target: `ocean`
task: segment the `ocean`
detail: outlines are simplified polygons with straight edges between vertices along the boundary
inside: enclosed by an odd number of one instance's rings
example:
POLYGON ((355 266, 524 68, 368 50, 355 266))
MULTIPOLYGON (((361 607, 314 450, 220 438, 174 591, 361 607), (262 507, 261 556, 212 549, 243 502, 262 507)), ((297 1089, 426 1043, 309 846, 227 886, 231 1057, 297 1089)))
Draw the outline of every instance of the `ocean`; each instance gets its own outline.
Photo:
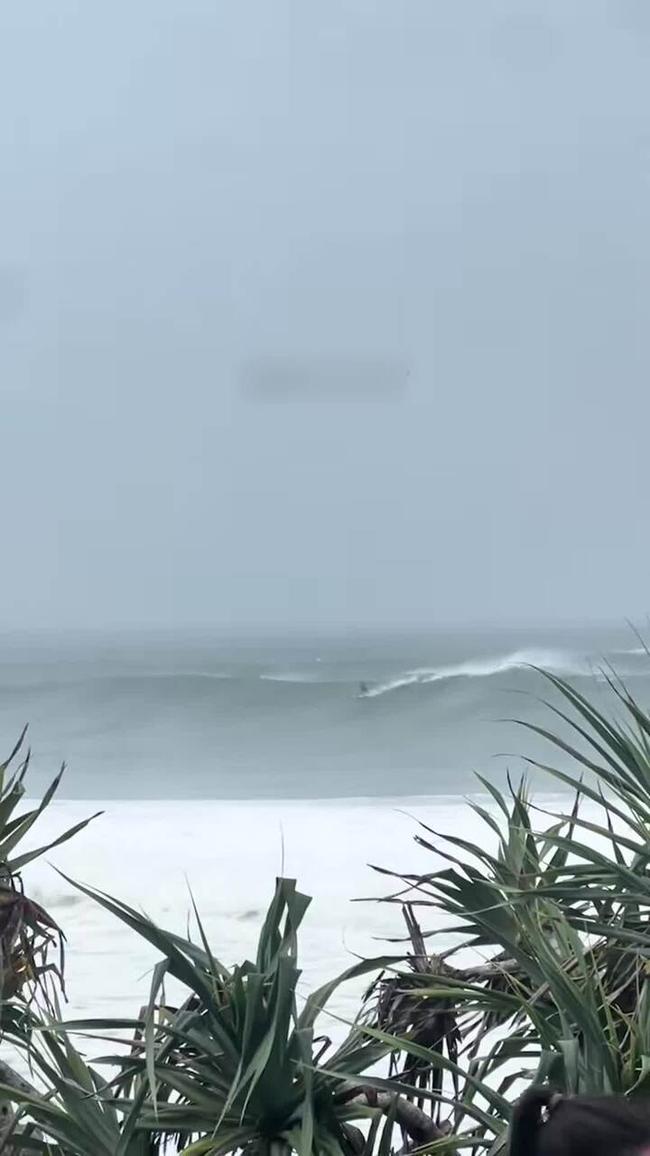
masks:
MULTIPOLYGON (((436 858, 413 843, 419 821, 485 844, 489 836, 462 798, 483 789, 471 774, 477 770, 503 785, 507 771, 519 773, 521 752, 549 758, 549 748, 508 718, 549 724, 548 685, 530 666, 544 666, 606 703, 603 666, 611 662, 642 702, 650 696, 650 661, 632 631, 622 628, 468 630, 406 635, 225 639, 214 636, 6 636, 0 647, 0 731, 6 750, 27 721, 33 756, 28 783, 30 796, 42 791, 64 758, 68 764, 60 794, 33 834, 37 845, 98 808, 104 812, 88 829, 26 870, 25 887, 58 918, 67 934, 69 1015, 132 1014, 146 999, 148 976, 156 955, 56 873, 55 865, 79 880, 118 895, 174 930, 185 930, 192 887, 216 953, 228 965, 251 951, 277 873, 291 874, 314 899, 302 940, 304 992, 350 964, 355 955, 383 954, 387 938, 404 935, 399 909, 370 901, 389 891, 389 881, 372 870, 372 864, 401 871, 432 870, 436 858)), ((363 983, 339 994, 332 1008, 343 1019, 353 1014, 363 983)), ((546 795, 558 787, 540 779, 535 788, 546 795)))
POLYGON ((537 700, 550 690, 530 666, 541 666, 575 681, 581 689, 598 696, 603 691, 599 667, 611 662, 641 695, 650 687, 650 662, 630 629, 597 628, 442 631, 407 635, 226 639, 208 634, 177 636, 7 636, 0 640, 0 737, 7 749, 27 722, 34 759, 29 783, 40 791, 63 760, 68 764, 62 795, 85 799, 306 799, 454 794, 471 789, 474 770, 502 780, 507 767, 516 768, 518 755, 540 752, 539 743, 506 718, 549 722, 549 713, 537 700))

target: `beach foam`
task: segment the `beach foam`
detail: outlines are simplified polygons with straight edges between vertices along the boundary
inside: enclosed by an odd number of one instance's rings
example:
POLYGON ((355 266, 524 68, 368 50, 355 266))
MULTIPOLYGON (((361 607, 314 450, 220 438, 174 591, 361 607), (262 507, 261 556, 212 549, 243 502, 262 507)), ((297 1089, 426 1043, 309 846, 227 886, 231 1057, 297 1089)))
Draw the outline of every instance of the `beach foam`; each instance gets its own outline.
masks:
MULTIPOLYGON (((487 830, 460 799, 429 799, 328 801, 324 802, 110 801, 104 814, 70 842, 46 857, 72 877, 142 908, 161 925, 182 933, 187 927, 190 885, 216 955, 229 965, 252 953, 276 874, 297 877, 301 889, 314 897, 301 937, 302 989, 305 994, 353 963, 356 955, 372 956, 400 950, 384 940, 404 933, 398 907, 368 902, 352 904, 354 898, 388 894, 392 881, 370 870, 369 863, 405 871, 432 870, 436 857, 413 844, 418 819, 442 831, 463 831, 463 836, 486 845, 487 830)), ((150 969, 158 956, 141 939, 62 879, 48 862, 41 861, 25 869, 26 889, 59 920, 67 936, 68 1016, 134 1014, 147 997, 150 969)), ((41 819, 32 843, 40 844, 97 809, 95 803, 56 801, 41 819)), ((332 1003, 332 1010, 345 1018, 354 1015, 365 980, 343 990, 332 1003)), ((433 926, 433 918, 427 913, 426 926, 433 926)))

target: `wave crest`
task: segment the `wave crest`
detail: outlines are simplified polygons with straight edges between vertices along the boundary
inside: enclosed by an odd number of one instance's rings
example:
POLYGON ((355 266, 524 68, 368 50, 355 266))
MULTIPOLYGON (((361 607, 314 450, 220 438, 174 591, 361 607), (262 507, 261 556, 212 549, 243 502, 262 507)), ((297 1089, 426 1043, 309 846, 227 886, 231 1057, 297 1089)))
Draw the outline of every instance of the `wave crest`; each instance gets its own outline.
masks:
POLYGON ((484 678, 531 666, 538 667, 562 676, 592 674, 591 668, 585 663, 580 663, 574 655, 565 652, 532 650, 517 651, 507 655, 490 657, 483 659, 474 659, 438 668, 424 669, 409 671, 383 683, 368 688, 362 697, 377 697, 411 685, 424 684, 460 678, 484 678))

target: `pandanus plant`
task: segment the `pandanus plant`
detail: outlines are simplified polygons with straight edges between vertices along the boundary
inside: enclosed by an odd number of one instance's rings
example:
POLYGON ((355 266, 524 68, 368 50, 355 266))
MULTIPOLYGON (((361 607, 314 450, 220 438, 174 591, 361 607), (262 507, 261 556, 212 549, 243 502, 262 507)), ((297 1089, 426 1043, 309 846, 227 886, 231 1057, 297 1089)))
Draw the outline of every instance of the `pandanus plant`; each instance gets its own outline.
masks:
POLYGON ((0 765, 0 1000, 3 1006, 9 1001, 31 1002, 35 995, 47 1004, 52 980, 55 989, 63 989, 63 933, 52 916, 26 892, 22 872, 28 865, 82 830, 96 816, 92 816, 72 826, 47 844, 22 852, 21 845, 53 799, 60 785, 65 769, 63 765, 38 804, 26 810, 18 810, 26 795, 25 783, 30 761, 30 751, 21 760, 26 734, 25 729, 9 756, 0 765))
POLYGON ((411 1086, 413 1101, 430 1105, 434 1120, 449 1126, 449 1145, 488 1149, 503 1146, 513 1098, 526 1081, 548 1081, 565 1093, 650 1095, 650 715, 610 671, 602 672, 618 710, 618 718, 610 718, 568 682, 540 671, 556 696, 546 704, 560 726, 533 727, 562 758, 532 764, 551 784, 569 790, 565 804, 531 800, 525 781, 502 792, 486 779, 479 780, 492 806, 474 799, 466 802, 484 826, 484 836, 471 840, 422 826, 416 841, 444 862, 428 873, 391 873, 399 885, 385 899, 404 908, 411 947, 409 972, 384 977, 374 989, 375 1011, 373 1037, 393 1046, 393 1077, 411 1086), (427 914, 436 912, 437 929, 426 930, 427 914))
POLYGON ((184 1152, 186 1156, 214 1156, 241 1151, 253 1156, 370 1156, 378 1144, 387 1155, 393 1128, 397 1121, 417 1143, 439 1135, 426 1115, 368 1074, 390 1050, 385 1043, 369 1036, 362 1021, 350 1026, 343 1042, 335 1046, 315 1029, 319 1017, 340 983, 396 964, 396 956, 359 962, 309 996, 301 1007, 298 995, 298 932, 310 900, 299 892, 293 880, 279 879, 261 931, 255 958, 228 969, 212 952, 197 913, 199 943, 162 929, 126 904, 84 886, 79 888, 156 947, 162 958, 154 970, 149 1001, 137 1021, 109 1019, 33 1025, 32 1059, 49 1091, 45 1097, 35 1089, 14 1089, 11 1095, 20 1108, 22 1126, 37 1127, 57 1156, 147 1156, 155 1151, 184 1152), (73 1031, 115 1038, 127 1028, 129 1044, 89 1064, 70 1043, 73 1031), (183 989, 183 1002, 172 1007, 163 992, 170 978, 183 989))

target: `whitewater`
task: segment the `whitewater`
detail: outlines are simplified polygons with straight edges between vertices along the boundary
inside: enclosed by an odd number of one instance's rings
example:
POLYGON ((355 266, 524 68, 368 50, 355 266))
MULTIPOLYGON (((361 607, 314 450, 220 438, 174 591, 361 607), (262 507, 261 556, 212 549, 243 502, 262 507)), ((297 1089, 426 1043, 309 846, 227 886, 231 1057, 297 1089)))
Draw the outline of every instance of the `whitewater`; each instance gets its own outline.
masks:
MULTIPOLYGON (((431 869, 433 857, 412 842, 419 821, 455 828, 467 810, 459 800, 401 800, 324 802, 312 806, 296 800, 270 802, 106 801, 104 813, 79 835, 27 870, 28 891, 54 915, 66 932, 67 1016, 135 1014, 146 1001, 151 970, 158 957, 152 949, 101 907, 74 889, 53 866, 76 880, 118 896, 168 928, 184 934, 190 918, 190 887, 216 955, 228 966, 252 954, 276 875, 296 878, 302 891, 314 897, 301 937, 302 994, 354 963, 356 957, 384 954, 387 937, 403 937, 404 930, 397 907, 353 900, 384 895, 391 891, 390 881, 374 872, 369 864, 400 870, 431 869)), ((66 801, 54 804, 43 817, 32 843, 44 841, 96 811, 96 802, 66 801)), ((364 981, 343 988, 332 1005, 332 1012, 347 1019, 354 1014, 364 981)), ((335 1019, 327 1030, 338 1031, 335 1019)))
MULTIPOLYGON (((252 955, 276 875, 297 878, 300 889, 314 898, 300 935, 301 997, 363 957, 405 952, 404 931, 399 907, 375 901, 399 886, 373 870, 371 864, 400 872, 429 871, 442 865, 442 858, 414 844, 420 822, 442 832, 463 832, 463 837, 484 847, 493 843, 493 835, 462 798, 411 799, 324 801, 315 806, 294 800, 273 802, 107 801, 105 813, 72 840, 26 870, 27 891, 54 916, 66 933, 67 1017, 135 1015, 147 1001, 152 969, 159 957, 152 948, 57 872, 122 899, 165 927, 183 935, 192 926, 190 888, 215 954, 227 967, 252 955)), ((337 1039, 356 1012, 369 980, 364 979, 345 985, 336 994, 323 1017, 322 1029, 337 1039)), ((55 837, 63 829, 94 812, 97 804, 81 801, 55 803, 43 817, 32 843, 55 837)), ((428 911, 423 918, 425 928, 442 927, 440 918, 428 911)), ((443 933, 435 941, 435 950, 443 950, 456 940, 443 933)), ((545 807, 561 807, 560 799, 548 798, 545 807)), ((488 799, 480 804, 495 813, 488 799)))

